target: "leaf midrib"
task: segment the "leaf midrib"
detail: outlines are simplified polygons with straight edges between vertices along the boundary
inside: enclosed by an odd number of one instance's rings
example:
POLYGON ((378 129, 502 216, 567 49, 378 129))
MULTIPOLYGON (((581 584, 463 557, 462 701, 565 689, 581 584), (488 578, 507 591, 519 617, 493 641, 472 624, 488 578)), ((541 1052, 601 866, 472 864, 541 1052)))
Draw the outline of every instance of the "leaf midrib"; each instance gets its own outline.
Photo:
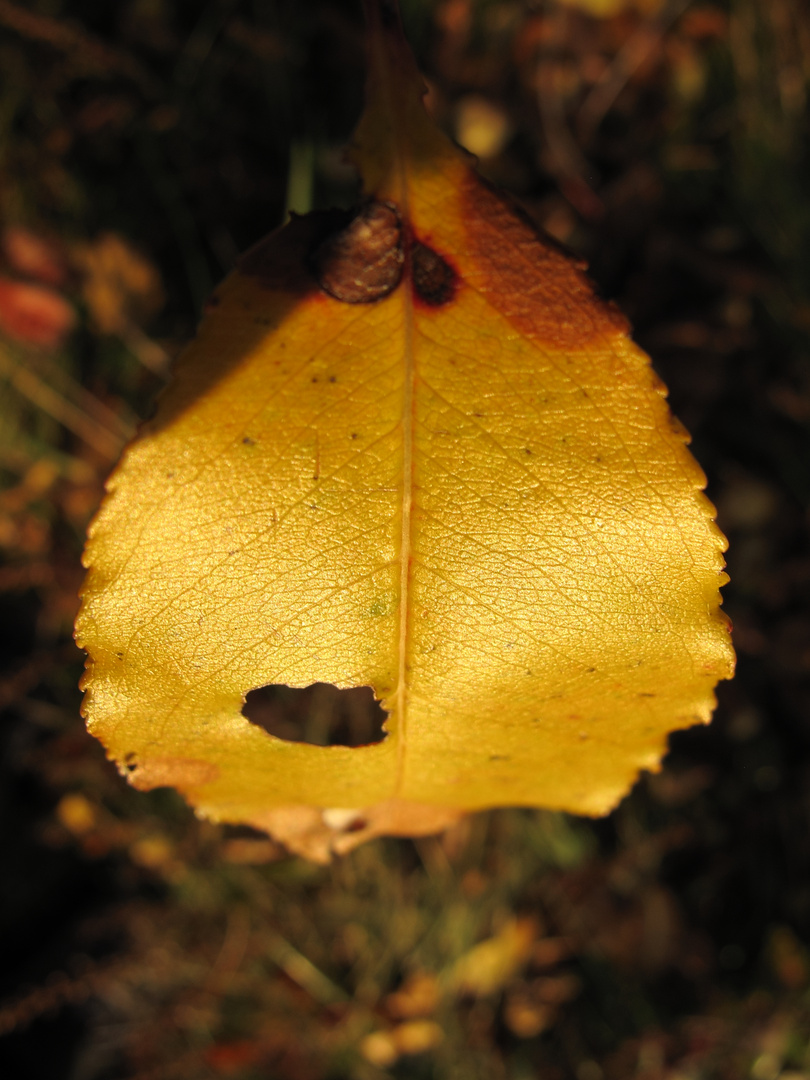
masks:
POLYGON ((402 458, 401 519, 400 546, 400 594, 397 679, 395 701, 397 724, 397 764, 395 794, 399 796, 404 784, 407 734, 408 685, 411 619, 410 614, 411 555, 412 545, 414 478, 414 443, 416 383, 414 308, 410 277, 411 249, 412 245, 408 186, 406 141, 401 127, 395 139, 397 154, 396 170, 400 197, 399 206, 403 227, 405 246, 405 271, 400 292, 403 305, 403 349, 402 458))

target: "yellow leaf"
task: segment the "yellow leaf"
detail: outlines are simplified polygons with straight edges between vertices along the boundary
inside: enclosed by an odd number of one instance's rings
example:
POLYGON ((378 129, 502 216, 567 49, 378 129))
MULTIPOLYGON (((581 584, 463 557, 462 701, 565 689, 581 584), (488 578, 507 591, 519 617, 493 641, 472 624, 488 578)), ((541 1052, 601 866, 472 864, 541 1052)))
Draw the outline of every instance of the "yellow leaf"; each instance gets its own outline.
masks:
POLYGON ((560 0, 561 5, 581 11, 595 19, 605 19, 614 18, 628 12, 636 12, 641 15, 651 18, 659 15, 665 5, 664 0, 560 0))
POLYGON ((457 960, 448 976, 447 986, 458 994, 483 997, 500 992, 527 962, 538 933, 538 925, 532 917, 509 920, 496 935, 479 943, 457 960))
POLYGON ((81 793, 68 793, 62 797, 56 808, 56 817, 67 830, 75 836, 82 836, 92 831, 97 825, 97 815, 96 808, 81 793))
POLYGON ((397 29, 372 18, 369 103, 352 147, 368 199, 353 220, 335 213, 298 218, 252 250, 219 289, 154 418, 126 453, 90 535, 79 639, 90 655, 85 708, 89 726, 139 788, 175 784, 202 814, 215 820, 252 823, 317 859, 381 832, 415 835, 446 826, 463 811, 500 805, 543 806, 590 814, 609 811, 643 768, 656 769, 669 731, 710 719, 716 680, 731 676, 733 656, 719 602, 724 542, 701 490, 704 480, 645 355, 629 341, 622 316, 596 298, 579 268, 544 240, 509 201, 479 181, 468 157, 441 134, 423 111, 421 81, 397 29), (384 742, 359 748, 314 746, 275 738, 241 715, 245 693, 266 684, 305 685, 370 686, 389 714, 384 742))
POLYGON ((427 1020, 413 1020, 398 1025, 387 1031, 377 1031, 365 1036, 360 1044, 360 1052, 370 1063, 382 1068, 390 1067, 402 1056, 422 1054, 438 1046, 444 1038, 444 1033, 437 1023, 427 1020))

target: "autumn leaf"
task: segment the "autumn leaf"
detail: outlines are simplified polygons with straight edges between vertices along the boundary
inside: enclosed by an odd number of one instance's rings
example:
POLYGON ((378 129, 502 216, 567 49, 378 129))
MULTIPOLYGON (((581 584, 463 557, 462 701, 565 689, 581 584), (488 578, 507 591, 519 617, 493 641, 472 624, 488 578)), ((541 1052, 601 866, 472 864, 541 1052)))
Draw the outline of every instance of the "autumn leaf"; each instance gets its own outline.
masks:
POLYGON ((259 826, 315 859, 381 833, 413 835, 434 831, 468 810, 503 805, 542 806, 589 814, 609 811, 643 769, 657 769, 670 730, 709 721, 717 679, 731 677, 733 656, 719 604, 724 542, 701 490, 705 482, 645 355, 629 340, 621 314, 596 298, 580 267, 545 240, 512 204, 477 178, 470 159, 443 136, 423 110, 421 81, 395 22, 372 11, 368 105, 351 149, 366 195, 358 211, 298 217, 252 250, 218 291, 155 416, 125 455, 90 533, 79 641, 88 650, 87 723, 138 788, 173 784, 209 819, 259 826), (388 714, 385 740, 373 745, 321 747, 274 737, 241 714, 245 694, 264 685, 308 686, 371 687, 388 714))
POLYGON ((499 992, 511 982, 515 975, 528 960, 537 937, 538 927, 534 919, 529 916, 509 921, 492 937, 476 945, 457 960, 447 980, 447 985, 458 993, 473 996, 486 996, 499 992))
POLYGON ((0 333, 19 343, 46 349, 57 349, 76 324, 76 316, 73 307, 55 290, 39 284, 19 281, 0 275, 0 333))
POLYGON ((57 244, 20 225, 7 225, 0 235, 0 250, 10 268, 17 274, 57 288, 63 285, 68 277, 68 267, 63 253, 57 244))

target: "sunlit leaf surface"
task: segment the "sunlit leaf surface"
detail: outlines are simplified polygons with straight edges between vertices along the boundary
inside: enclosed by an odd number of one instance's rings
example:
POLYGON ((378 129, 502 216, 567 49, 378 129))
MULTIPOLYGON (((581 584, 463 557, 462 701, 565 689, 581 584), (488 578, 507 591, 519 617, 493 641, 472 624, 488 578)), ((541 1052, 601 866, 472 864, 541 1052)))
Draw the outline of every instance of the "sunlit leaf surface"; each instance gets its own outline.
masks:
POLYGON ((415 834, 437 828, 465 810, 501 805, 545 806, 596 815, 611 809, 643 768, 656 768, 670 731, 710 719, 715 682, 731 675, 733 656, 719 603, 724 543, 701 491, 704 480, 644 354, 629 341, 621 315, 597 299, 578 267, 541 238, 505 198, 489 189, 423 111, 420 80, 395 30, 373 25, 368 106, 352 150, 368 197, 355 216, 325 213, 295 220, 250 252, 217 293, 153 420, 125 455, 91 533, 79 639, 90 655, 86 712, 90 727, 138 787, 175 784, 206 817, 264 827, 315 858, 379 832, 415 834), (363 747, 316 746, 275 737, 241 715, 245 694, 267 684, 314 685, 370 686, 389 714, 384 741, 363 747))

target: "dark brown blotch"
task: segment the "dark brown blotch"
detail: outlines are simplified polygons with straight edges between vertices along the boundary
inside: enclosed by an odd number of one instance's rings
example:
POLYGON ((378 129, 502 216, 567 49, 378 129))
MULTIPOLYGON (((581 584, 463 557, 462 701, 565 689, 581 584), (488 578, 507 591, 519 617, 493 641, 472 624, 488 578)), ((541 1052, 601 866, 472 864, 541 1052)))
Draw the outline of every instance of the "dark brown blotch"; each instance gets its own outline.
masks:
POLYGON ((401 220, 397 210, 390 204, 372 201, 363 206, 346 226, 323 241, 312 254, 312 267, 321 288, 334 298, 347 303, 372 303, 390 294, 398 285, 401 279, 404 260, 401 220))
POLYGON ((428 305, 434 307, 442 306, 452 300, 455 293, 457 278, 456 272, 450 264, 432 248, 418 240, 414 244, 412 254, 412 276, 414 290, 418 298, 428 305))

